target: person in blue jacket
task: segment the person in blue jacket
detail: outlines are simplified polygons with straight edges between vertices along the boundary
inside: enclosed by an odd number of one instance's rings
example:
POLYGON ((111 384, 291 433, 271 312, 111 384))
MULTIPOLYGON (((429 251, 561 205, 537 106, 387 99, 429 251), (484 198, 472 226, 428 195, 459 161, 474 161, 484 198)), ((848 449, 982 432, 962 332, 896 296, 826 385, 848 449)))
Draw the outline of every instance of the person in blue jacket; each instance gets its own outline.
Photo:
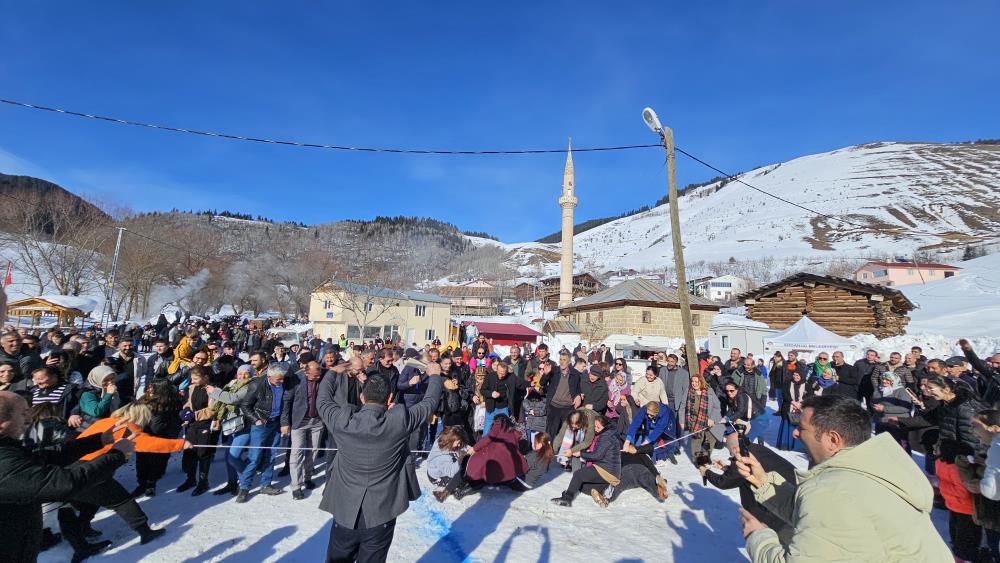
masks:
POLYGON ((625 446, 639 447, 649 444, 651 445, 647 453, 654 459, 665 459, 668 455, 669 448, 652 449, 659 439, 669 440, 676 436, 676 414, 668 405, 654 401, 650 401, 637 412, 633 418, 625 438, 625 446))

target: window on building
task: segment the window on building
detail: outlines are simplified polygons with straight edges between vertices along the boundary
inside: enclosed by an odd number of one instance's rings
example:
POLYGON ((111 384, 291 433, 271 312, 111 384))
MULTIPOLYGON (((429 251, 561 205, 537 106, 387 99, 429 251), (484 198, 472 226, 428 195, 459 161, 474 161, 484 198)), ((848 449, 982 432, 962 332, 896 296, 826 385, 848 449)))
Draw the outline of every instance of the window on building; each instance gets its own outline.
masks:
POLYGON ((416 305, 415 310, 415 316, 420 317, 422 317, 426 315, 426 305, 416 305))
POLYGON ((888 271, 884 269, 880 270, 877 270, 872 272, 872 276, 875 278, 884 277, 888 275, 888 271))
POLYGON ((435 333, 434 329, 427 329, 425 332, 425 339, 430 341, 434 339, 435 337, 435 333))
POLYGON ((862 272, 862 279, 868 279, 869 277, 869 273, 867 272, 862 272))
POLYGON ((915 272, 914 273, 914 269, 907 269, 907 275, 909 276, 913 276, 915 272))
POLYGON ((645 324, 651 324, 651 311, 642 311, 642 323, 645 324))
POLYGON ((931 268, 928 272, 928 275, 931 276, 935 276, 936 274, 936 270, 932 269, 931 268))
POLYGON ((725 335, 721 335, 721 349, 725 349, 729 348, 729 336, 725 335))
POLYGON ((373 339, 380 338, 381 334, 381 328, 383 327, 377 326, 365 326, 364 337, 366 339, 373 339))
POLYGON ((364 311, 367 312, 372 312, 373 310, 374 303, 370 301, 369 301, 364 304, 364 311))
POLYGON ((360 327, 356 325, 348 325, 346 335, 348 339, 360 339, 360 327))
POLYGON ((399 327, 396 325, 385 325, 382 329, 382 337, 385 339, 391 339, 399 333, 399 327))
POLYGON ((598 312, 597 317, 598 323, 603 323, 603 312, 598 312))
POLYGON ((591 322, 591 318, 590 313, 586 313, 585 318, 585 322, 589 324, 591 322))
POLYGON ((330 309, 331 307, 331 301, 329 300, 324 300, 323 304, 323 308, 326 309, 330 309))
POLYGON ((700 326, 701 316, 700 314, 692 314, 691 317, 691 322, 692 326, 700 326))

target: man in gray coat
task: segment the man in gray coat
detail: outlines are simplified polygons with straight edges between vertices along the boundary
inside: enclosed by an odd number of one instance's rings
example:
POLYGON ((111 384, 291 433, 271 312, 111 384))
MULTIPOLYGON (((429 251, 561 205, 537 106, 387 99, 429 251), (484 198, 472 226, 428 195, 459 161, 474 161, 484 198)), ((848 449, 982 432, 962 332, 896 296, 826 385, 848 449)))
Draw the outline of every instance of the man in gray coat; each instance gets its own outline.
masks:
POLYGON ((688 390, 690 386, 690 375, 686 369, 678 365, 679 361, 678 357, 674 354, 669 354, 665 360, 665 365, 660 366, 658 375, 663 382, 665 390, 670 400, 670 407, 676 412, 680 412, 680 408, 687 398, 688 390))
POLYGON ((407 410, 402 404, 390 407, 393 390, 383 378, 369 377, 360 395, 363 406, 350 405, 347 398, 346 364, 338 371, 337 367, 322 381, 316 403, 319 414, 338 446, 339 452, 330 463, 327 482, 320 508, 332 514, 333 519, 326 562, 385 562, 392 542, 396 518, 407 510, 409 502, 420 497, 420 490, 408 447, 408 436, 426 421, 438 404, 442 391, 439 365, 432 362, 427 365, 428 387, 422 400, 407 410))

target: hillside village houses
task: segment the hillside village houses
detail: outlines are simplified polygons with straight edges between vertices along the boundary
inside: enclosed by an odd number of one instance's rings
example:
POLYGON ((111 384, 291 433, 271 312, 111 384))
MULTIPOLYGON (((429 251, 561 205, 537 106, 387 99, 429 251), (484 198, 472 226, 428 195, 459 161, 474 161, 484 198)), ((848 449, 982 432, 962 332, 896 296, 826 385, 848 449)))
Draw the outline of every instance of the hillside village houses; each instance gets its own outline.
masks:
POLYGON ((936 281, 957 275, 961 268, 944 264, 898 261, 894 262, 880 261, 870 261, 857 270, 853 276, 856 281, 886 286, 899 286, 936 281))
POLYGON ((397 335, 407 346, 416 343, 419 347, 438 338, 448 340, 451 314, 451 303, 446 297, 413 291, 401 291, 358 284, 334 279, 323 284, 314 290, 310 297, 309 319, 314 325, 314 332, 318 337, 336 340, 344 333, 349 341, 360 342, 363 334, 364 340, 370 341, 376 338, 390 339, 397 335))
POLYGON ((511 296, 514 292, 510 289, 485 280, 475 279, 456 285, 436 287, 432 289, 433 293, 449 299, 452 307, 452 313, 458 315, 494 315, 500 313, 504 298, 511 296))
POLYGON ((748 280, 732 275, 724 275, 722 276, 698 280, 694 285, 694 290, 695 294, 715 301, 724 302, 734 302, 737 296, 751 289, 751 284, 748 280))

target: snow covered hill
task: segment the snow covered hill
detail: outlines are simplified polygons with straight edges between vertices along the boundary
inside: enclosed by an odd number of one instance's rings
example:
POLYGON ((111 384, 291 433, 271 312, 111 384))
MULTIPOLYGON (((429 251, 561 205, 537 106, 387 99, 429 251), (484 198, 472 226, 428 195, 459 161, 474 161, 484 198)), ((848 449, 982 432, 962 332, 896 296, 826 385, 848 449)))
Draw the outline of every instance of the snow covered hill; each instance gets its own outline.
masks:
MULTIPOLYGON (((880 143, 850 147, 767 166, 738 176, 742 180, 772 194, 823 213, 825 217, 816 216, 736 182, 718 182, 685 191, 679 199, 686 261, 722 261, 732 257, 854 257, 910 255, 917 249, 950 252, 949 259, 957 259, 966 244, 995 237, 1000 227, 1000 145, 976 144, 880 143), (833 218, 841 218, 864 227, 842 223, 833 218)), ((667 204, 614 221, 579 234, 573 239, 577 260, 600 270, 623 268, 660 268, 673 262, 667 204)), ((531 243, 505 245, 513 262, 524 274, 541 269, 548 275, 556 273, 559 244, 531 243)), ((586 171, 580 168, 580 198, 586 198, 586 171)), ((553 218, 557 213, 553 194, 553 218)))
POLYGON ((906 329, 910 333, 938 333, 959 335, 968 337, 979 336, 996 336, 1000 319, 1000 253, 965 261, 960 264, 963 269, 957 276, 924 284, 904 286, 899 289, 919 307, 910 313, 911 321, 906 329))

